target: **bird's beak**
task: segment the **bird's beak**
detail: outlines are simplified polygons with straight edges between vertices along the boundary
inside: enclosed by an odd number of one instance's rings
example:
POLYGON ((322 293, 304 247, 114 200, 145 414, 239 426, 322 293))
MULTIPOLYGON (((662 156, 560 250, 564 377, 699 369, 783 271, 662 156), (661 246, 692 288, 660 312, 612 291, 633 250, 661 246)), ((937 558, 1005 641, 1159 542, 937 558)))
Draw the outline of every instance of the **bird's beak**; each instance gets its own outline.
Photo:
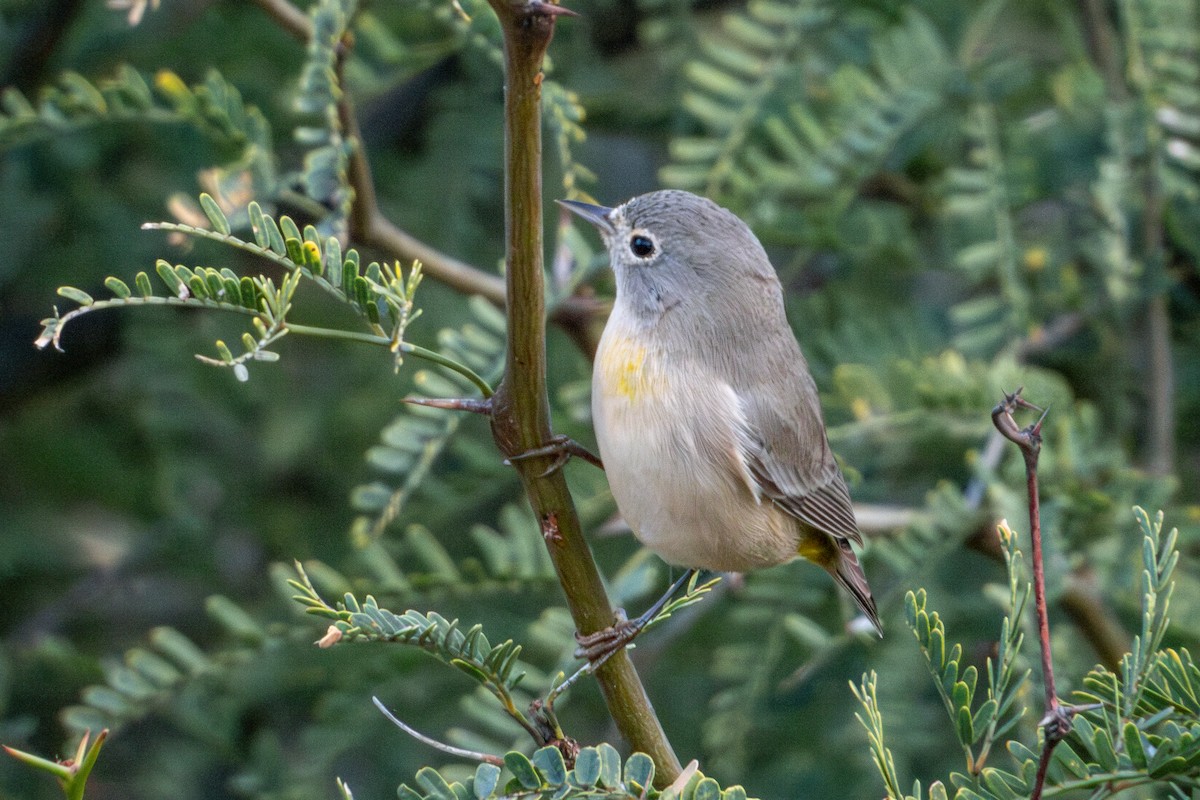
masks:
POLYGON ((616 232, 610 218, 613 209, 597 205, 571 200, 557 200, 558 204, 595 226, 606 238, 616 232))

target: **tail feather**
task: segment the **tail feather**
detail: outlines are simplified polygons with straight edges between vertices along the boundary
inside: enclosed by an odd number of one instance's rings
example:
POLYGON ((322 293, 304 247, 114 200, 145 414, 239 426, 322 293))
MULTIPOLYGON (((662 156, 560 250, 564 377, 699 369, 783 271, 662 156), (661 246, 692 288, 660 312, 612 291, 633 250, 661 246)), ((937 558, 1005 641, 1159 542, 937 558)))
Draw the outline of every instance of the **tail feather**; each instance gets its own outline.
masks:
POLYGON ((861 610, 871 622, 882 639, 883 627, 879 617, 877 607, 863 570, 848 541, 839 537, 835 537, 840 551, 836 566, 827 569, 837 582, 849 592, 861 610))

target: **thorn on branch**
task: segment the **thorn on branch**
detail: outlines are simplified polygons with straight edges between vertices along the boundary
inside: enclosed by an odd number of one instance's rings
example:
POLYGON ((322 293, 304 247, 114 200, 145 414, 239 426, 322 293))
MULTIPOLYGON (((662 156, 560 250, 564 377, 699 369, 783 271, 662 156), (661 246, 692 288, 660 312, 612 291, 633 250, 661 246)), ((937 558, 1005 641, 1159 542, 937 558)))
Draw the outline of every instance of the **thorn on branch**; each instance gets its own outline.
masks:
POLYGON ((502 17, 507 16, 515 25, 516 29, 531 34, 535 40, 541 40, 543 48, 553 35, 555 22, 559 16, 578 17, 578 13, 561 5, 543 0, 529 0, 507 3, 503 0, 490 0, 493 7, 502 17), (504 12, 500 11, 505 6, 504 12))
POLYGON ((1040 720, 1039 725, 1044 731, 1047 743, 1061 741, 1071 732, 1073 725, 1073 717, 1076 712, 1074 707, 1059 705, 1049 710, 1044 717, 1040 720))
POLYGON ((526 5, 525 12, 531 15, 543 15, 553 17, 561 16, 574 17, 578 17, 581 15, 572 9, 553 3, 544 2, 541 0, 530 0, 526 5))
POLYGON ((1041 445, 1041 428, 1048 411, 1025 400, 1021 395, 1024 387, 1020 387, 1011 394, 1005 393, 1004 400, 992 410, 992 420, 998 431, 1008 439, 1018 445, 1027 458, 1031 456, 1036 457, 1041 445), (1041 416, 1035 423, 1019 429, 1012 415, 1018 409, 1028 409, 1042 412, 1041 416))
POLYGON ((492 403, 490 399, 472 398, 429 398, 407 397, 402 400, 408 404, 436 408, 446 410, 466 411, 487 416, 492 415, 492 403))

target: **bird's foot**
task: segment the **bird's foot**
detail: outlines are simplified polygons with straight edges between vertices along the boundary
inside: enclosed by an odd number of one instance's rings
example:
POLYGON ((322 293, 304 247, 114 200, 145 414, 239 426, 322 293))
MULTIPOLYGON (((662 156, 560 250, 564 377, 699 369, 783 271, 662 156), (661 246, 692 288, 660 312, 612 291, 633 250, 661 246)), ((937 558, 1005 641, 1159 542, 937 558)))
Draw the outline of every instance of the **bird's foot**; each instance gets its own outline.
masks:
POLYGON ((615 613, 616 618, 613 624, 608 627, 587 635, 576 633, 575 636, 578 646, 575 652, 576 657, 586 659, 593 669, 600 666, 613 655, 627 646, 638 636, 645 627, 646 621, 643 616, 631 621, 624 610, 618 608, 615 613))
POLYGON ((554 456, 554 460, 539 477, 545 477, 562 468, 571 456, 576 456, 602 469, 603 465, 600 458, 566 435, 560 434, 553 436, 550 442, 542 446, 511 456, 504 461, 507 465, 515 461, 544 456, 554 456))
POLYGON ((640 616, 633 620, 629 620, 624 610, 619 608, 615 612, 616 619, 613 624, 606 628, 587 635, 576 633, 575 637, 579 646, 576 651, 576 657, 587 659, 591 670, 597 668, 613 655, 628 646, 660 613, 679 589, 693 579, 698 573, 698 569, 687 569, 656 602, 640 616))

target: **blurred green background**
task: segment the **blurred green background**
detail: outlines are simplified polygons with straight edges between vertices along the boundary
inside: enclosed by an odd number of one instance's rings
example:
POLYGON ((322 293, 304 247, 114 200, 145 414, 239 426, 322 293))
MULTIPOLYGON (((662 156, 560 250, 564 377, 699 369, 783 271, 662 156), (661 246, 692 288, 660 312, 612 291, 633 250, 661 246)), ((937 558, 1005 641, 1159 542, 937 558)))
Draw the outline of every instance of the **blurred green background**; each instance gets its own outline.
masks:
MULTIPOLYGON (((737 580, 641 642, 634 657, 680 757, 763 798, 877 797, 881 791, 846 683, 875 668, 902 775, 941 778, 961 756, 899 609, 904 592, 924 585, 972 663, 982 664, 1000 628, 994 522, 1004 517, 1027 535, 1020 458, 994 441, 988 414, 1006 389, 1051 406, 1041 478, 1060 693, 1136 631, 1139 538, 1129 507, 1163 508, 1184 549, 1170 644, 1196 644, 1200 417, 1200 98, 1196 3, 1160 0, 1081 4, 753 0, 580 0, 580 19, 560 19, 547 80, 546 197, 581 191, 607 205, 664 185, 689 188, 723 203, 750 221, 774 259, 856 501, 871 505, 865 563, 889 632, 883 643, 844 633, 849 612, 820 571, 793 564, 737 580), (582 128, 555 115, 583 112, 582 128)), ((175 115, 87 109, 61 80, 67 70, 101 83, 129 64, 151 84, 160 69, 198 85, 214 70, 270 123, 254 158, 273 167, 247 190, 268 210, 326 225, 302 190, 309 148, 294 130, 320 123, 294 106, 306 51, 253 2, 173 0, 147 8, 139 25, 98 0, 0 0, 0 243, 0 743, 63 756, 83 725, 114 726, 88 797, 331 798, 339 775, 363 798, 389 796, 422 765, 444 759, 391 727, 369 704, 376 694, 422 732, 483 750, 525 745, 461 676, 404 647, 312 648, 323 627, 299 613, 282 584, 293 558, 308 562, 327 598, 372 592, 390 609, 432 609, 526 643, 533 684, 570 663, 571 628, 543 557, 500 568, 486 554, 487 529, 511 543, 537 539, 514 474, 501 465, 481 419, 429 433, 439 455, 381 538, 363 542, 350 528, 412 472, 393 458, 412 419, 400 405, 421 365, 361 345, 289 336, 277 364, 252 364, 248 383, 191 357, 240 335, 240 319, 166 308, 95 312, 66 329, 63 354, 31 346, 65 283, 102 297, 105 276, 151 271, 156 258, 258 275, 264 264, 208 242, 178 243, 139 225, 173 217, 172 199, 237 186, 248 140, 175 115), (163 684, 120 685, 132 672, 159 669, 163 684), (15 93, 34 105, 45 86, 61 87, 31 119, 15 93)), ((383 213, 416 238, 492 272, 502 259, 501 83, 494 25, 485 3, 361 2, 347 71, 383 213)), ((602 566, 628 609, 644 607, 669 576, 626 535, 606 534, 614 508, 597 471, 574 463, 567 470, 602 566)), ((555 427, 588 443, 588 358, 560 329, 549 340, 555 427)), ((460 293, 427 278, 410 338, 429 347, 482 324, 460 293)), ((548 208, 547 246, 588 294, 612 295, 593 234, 566 228, 548 208)), ((583 743, 615 739, 594 686, 574 690, 562 716, 583 743)), ((301 291, 294 318, 332 327, 359 325, 349 310, 320 292, 301 291)), ((0 797, 56 797, 50 780, 0 759, 0 797)), ((1040 716, 1033 683, 1025 735, 1040 716)), ((396 256, 361 244, 366 260, 396 256)))

